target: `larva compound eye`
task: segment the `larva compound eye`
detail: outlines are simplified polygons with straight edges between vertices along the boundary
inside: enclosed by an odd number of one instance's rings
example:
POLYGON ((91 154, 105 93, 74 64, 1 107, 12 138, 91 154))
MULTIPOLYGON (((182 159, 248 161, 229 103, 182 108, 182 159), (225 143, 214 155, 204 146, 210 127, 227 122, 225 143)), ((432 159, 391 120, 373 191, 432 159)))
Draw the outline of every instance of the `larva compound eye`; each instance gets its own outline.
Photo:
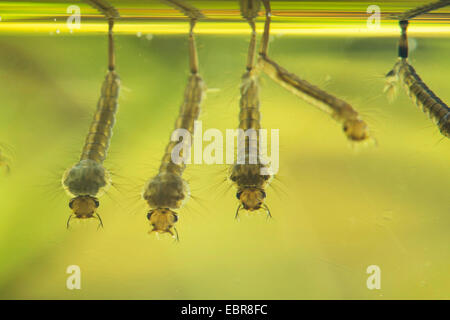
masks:
POLYGON ((94 198, 93 200, 96 207, 97 208, 98 208, 100 204, 98 199, 94 198))
POLYGON ((147 218, 149 221, 153 213, 153 210, 147 213, 147 218))
POLYGON ((242 193, 242 191, 240 191, 236 193, 236 196, 238 200, 240 200, 242 193))

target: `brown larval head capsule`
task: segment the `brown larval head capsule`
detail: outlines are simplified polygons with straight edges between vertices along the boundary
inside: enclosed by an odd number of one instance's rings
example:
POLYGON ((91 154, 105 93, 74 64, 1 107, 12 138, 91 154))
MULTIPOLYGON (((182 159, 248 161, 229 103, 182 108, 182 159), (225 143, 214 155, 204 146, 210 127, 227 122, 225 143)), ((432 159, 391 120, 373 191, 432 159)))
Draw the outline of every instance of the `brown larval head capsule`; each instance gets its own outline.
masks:
POLYGON ((69 228, 69 224, 72 217, 74 217, 77 219, 85 219, 94 218, 99 220, 99 226, 103 226, 102 221, 100 217, 96 211, 99 206, 99 202, 97 198, 89 195, 82 195, 71 199, 69 203, 69 207, 71 208, 73 213, 69 218, 67 222, 67 228, 69 228))
POLYGON ((242 208, 249 211, 255 211, 261 209, 262 206, 266 211, 269 217, 271 216, 268 206, 264 204, 264 200, 267 194, 261 189, 250 187, 251 188, 246 188, 238 191, 236 195, 237 199, 241 201, 236 212, 236 219, 238 216, 239 210, 242 208))
POLYGON ((348 120, 344 122, 343 129, 344 133, 346 134, 347 138, 353 141, 361 141, 365 140, 369 138, 369 131, 367 126, 365 122, 359 119, 351 119, 353 120, 348 120))
POLYGON ((176 230, 177 229, 173 227, 178 220, 178 217, 176 213, 168 208, 158 208, 152 210, 147 214, 147 218, 149 222, 152 227, 152 229, 149 233, 155 232, 160 233, 168 233, 173 236, 175 236, 178 240, 178 235, 176 230))

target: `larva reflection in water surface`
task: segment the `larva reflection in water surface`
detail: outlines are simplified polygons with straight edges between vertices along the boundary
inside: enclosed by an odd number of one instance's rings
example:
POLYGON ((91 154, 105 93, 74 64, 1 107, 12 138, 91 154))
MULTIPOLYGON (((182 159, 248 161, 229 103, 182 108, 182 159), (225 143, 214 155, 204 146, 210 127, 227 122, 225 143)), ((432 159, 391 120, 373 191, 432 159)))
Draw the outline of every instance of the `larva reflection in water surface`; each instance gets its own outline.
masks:
POLYGON ((79 162, 65 172, 62 181, 63 186, 67 193, 73 197, 69 203, 72 213, 67 222, 67 227, 69 227, 71 218, 82 219, 95 218, 99 220, 99 226, 103 226, 102 221, 97 211, 99 204, 98 198, 107 190, 111 183, 110 173, 104 168, 103 163, 106 158, 112 135, 112 131, 115 121, 115 117, 118 106, 118 100, 120 85, 120 81, 115 69, 115 60, 113 34, 114 18, 118 17, 117 11, 105 1, 92 1, 87 2, 96 4, 96 8, 100 10, 107 17, 109 26, 108 43, 108 72, 102 85, 101 94, 82 152, 79 162))

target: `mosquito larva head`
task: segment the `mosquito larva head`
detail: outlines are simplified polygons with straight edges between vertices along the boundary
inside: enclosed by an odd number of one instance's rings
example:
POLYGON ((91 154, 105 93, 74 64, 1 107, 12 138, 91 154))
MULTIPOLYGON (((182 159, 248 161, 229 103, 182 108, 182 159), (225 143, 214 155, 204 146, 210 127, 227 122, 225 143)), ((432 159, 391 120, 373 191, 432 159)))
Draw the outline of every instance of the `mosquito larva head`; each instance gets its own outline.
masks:
POLYGON ((247 189, 239 190, 236 195, 237 199, 239 199, 242 205, 245 210, 253 211, 258 210, 263 206, 265 197, 266 197, 266 193, 262 189, 254 188, 245 188, 247 189))
POLYGON ((99 202, 97 198, 89 195, 83 195, 70 199, 69 206, 72 211, 72 213, 69 218, 67 222, 67 228, 69 228, 72 217, 79 219, 87 219, 94 218, 99 220, 99 227, 103 226, 102 220, 96 211, 99 206, 99 202))
POLYGON ((84 219, 93 218, 99 205, 99 202, 97 198, 87 195, 83 195, 70 199, 69 206, 72 210, 74 217, 80 219, 84 219))
POLYGON ((344 133, 346 134, 347 138, 353 141, 363 141, 369 138, 369 131, 366 123, 363 121, 359 119, 351 119, 353 120, 348 120, 344 122, 343 129, 344 133))
POLYGON ((174 228, 175 223, 178 221, 178 217, 175 212, 167 208, 159 208, 151 210, 147 215, 149 222, 152 229, 149 233, 153 232, 162 233, 168 233, 173 236, 175 236, 176 232, 174 228))

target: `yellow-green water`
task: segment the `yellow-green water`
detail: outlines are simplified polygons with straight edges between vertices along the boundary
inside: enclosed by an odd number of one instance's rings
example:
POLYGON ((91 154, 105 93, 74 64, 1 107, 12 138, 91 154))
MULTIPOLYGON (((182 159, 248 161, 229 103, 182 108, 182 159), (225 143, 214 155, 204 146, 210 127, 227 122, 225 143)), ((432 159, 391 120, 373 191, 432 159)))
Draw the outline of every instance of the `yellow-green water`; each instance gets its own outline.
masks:
MULTIPOLYGON (((0 142, 14 148, 11 175, 0 175, 0 297, 5 299, 38 298, 80 299, 86 298, 187 299, 271 299, 329 298, 333 299, 450 298, 450 259, 449 142, 401 90, 396 101, 390 105, 382 92, 384 75, 396 61, 397 34, 324 34, 320 37, 279 32, 270 43, 270 55, 286 68, 352 103, 368 121, 378 143, 377 147, 352 149, 338 126, 326 115, 303 102, 263 75, 261 86, 263 126, 268 129, 280 129, 280 167, 278 178, 267 191, 267 202, 274 218, 268 222, 264 215, 242 216, 240 223, 233 220, 237 202, 234 189, 221 182, 226 176, 226 166, 190 165, 186 172, 194 196, 180 212, 178 226, 180 243, 147 235, 146 205, 139 197, 144 182, 156 172, 181 102, 188 73, 186 28, 181 20, 163 22, 179 24, 181 29, 173 35, 139 27, 117 35, 117 69, 123 84, 117 121, 106 167, 113 171, 117 189, 102 197, 99 211, 106 227, 98 232, 94 221, 65 230, 69 198, 59 185, 63 170, 77 161, 95 108, 106 67, 106 36, 101 32, 51 32, 47 29, 32 31, 28 21, 18 22, 25 30, 2 30, 0 26, 0 142), (82 274, 82 290, 66 290, 66 267, 79 264, 82 274), (381 267, 381 290, 368 290, 366 269, 370 264, 381 267)), ((242 28, 242 33, 199 32, 198 41, 201 74, 210 90, 203 106, 203 127, 223 130, 237 127, 240 77, 244 70, 248 41, 245 22, 208 21, 208 28, 222 29, 232 22, 242 28)), ((429 28, 426 32, 411 33, 411 62, 423 79, 443 101, 449 102, 450 43, 447 35, 429 28)), ((322 2, 329 11, 348 10, 337 3, 322 2)), ((16 15, 37 14, 33 3, 16 15)), ((60 13, 45 9, 44 14, 54 16, 60 13)), ((301 28, 302 19, 297 17, 295 29, 301 28)), ((402 10, 410 7, 397 1, 402 10)), ((119 11, 126 1, 118 1, 119 11)))

